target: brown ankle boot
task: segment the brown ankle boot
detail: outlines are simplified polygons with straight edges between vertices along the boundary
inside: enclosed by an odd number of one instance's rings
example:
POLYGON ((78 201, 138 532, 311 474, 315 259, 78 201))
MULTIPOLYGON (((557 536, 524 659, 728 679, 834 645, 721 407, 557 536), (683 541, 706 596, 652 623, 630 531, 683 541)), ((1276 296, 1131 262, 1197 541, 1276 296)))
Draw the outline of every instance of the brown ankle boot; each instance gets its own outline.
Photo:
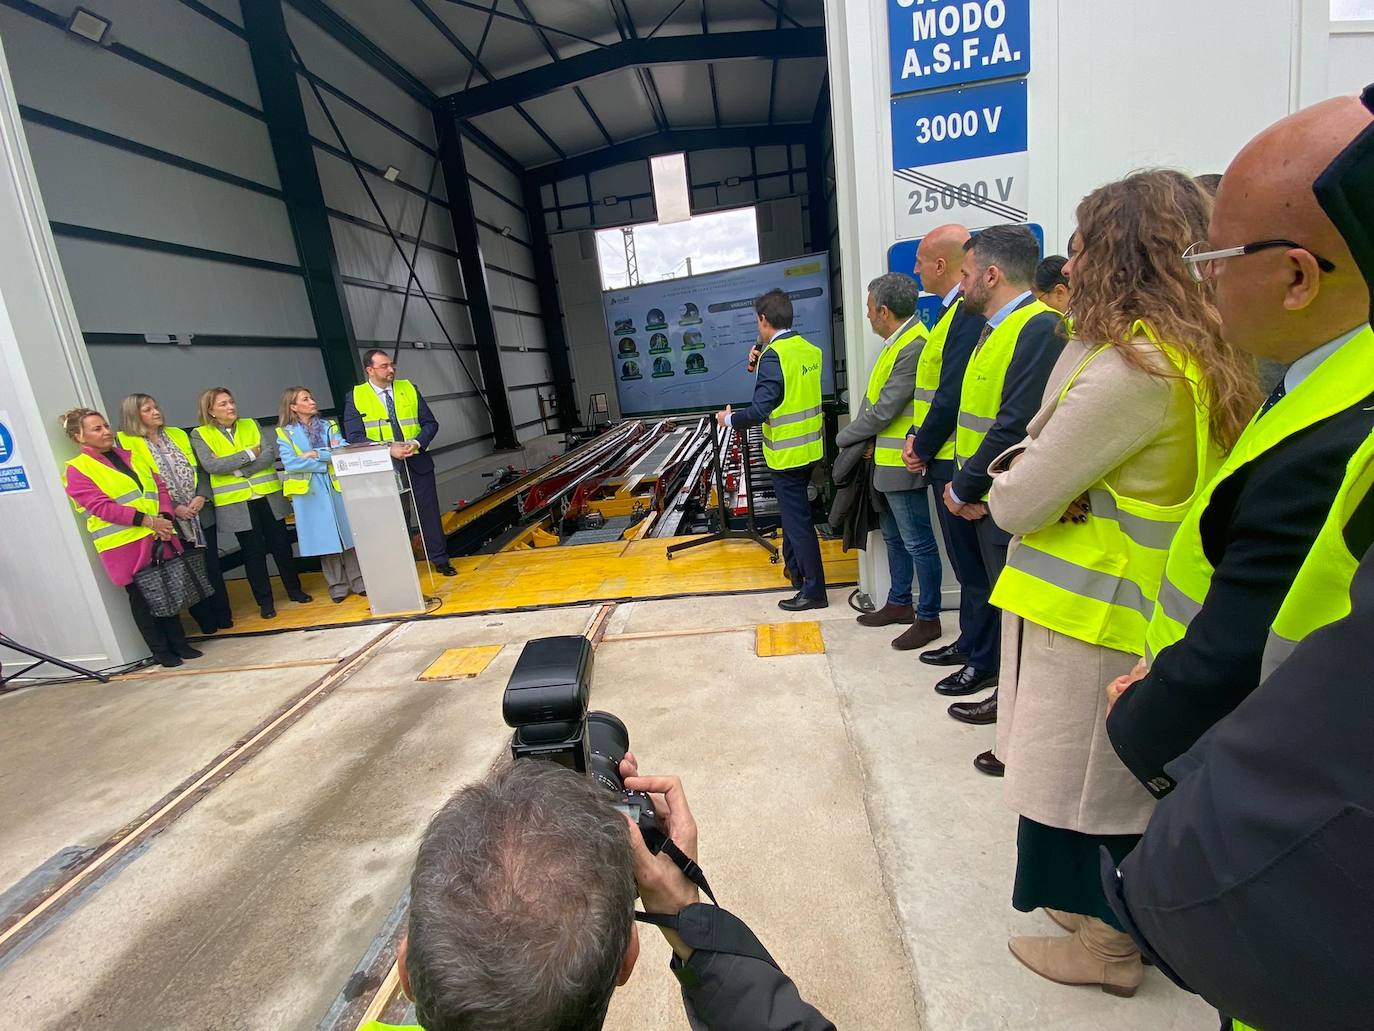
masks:
POLYGON ((1083 915, 1052 909, 1044 906, 1044 913, 1058 926, 1071 933, 1076 932, 1080 927, 1085 919, 1083 915))
POLYGON ((919 649, 936 640, 942 635, 942 627, 939 618, 932 620, 918 620, 898 637, 892 641, 892 648, 903 651, 919 649))
POLYGON ((866 627, 882 627, 894 624, 910 624, 915 620, 914 608, 910 605, 901 606, 888 603, 881 608, 872 612, 865 613, 857 617, 857 622, 866 627))
POLYGON ((1018 937, 1010 940, 1009 947, 1014 956, 1032 971, 1049 980, 1066 985, 1098 985, 1106 993, 1123 997, 1133 996, 1143 979, 1143 968, 1138 951, 1128 935, 1116 931, 1097 918, 1085 917, 1079 930, 1067 937, 1018 937))

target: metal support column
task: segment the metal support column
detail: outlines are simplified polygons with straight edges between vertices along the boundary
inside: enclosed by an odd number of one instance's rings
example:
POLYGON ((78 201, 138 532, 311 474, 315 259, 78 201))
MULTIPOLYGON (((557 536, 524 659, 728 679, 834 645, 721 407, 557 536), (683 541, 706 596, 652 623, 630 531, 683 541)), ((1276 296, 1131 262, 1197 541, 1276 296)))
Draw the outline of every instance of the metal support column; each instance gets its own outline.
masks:
POLYGON ((437 106, 433 109, 439 158, 443 172, 466 299, 483 379, 483 388, 491 415, 495 450, 519 448, 519 442, 513 421, 500 358, 500 350, 490 298, 477 221, 462 143, 454 118, 437 106))
POLYGON ((529 175, 522 179, 523 198, 530 231, 532 255, 537 288, 549 352, 551 370, 554 378, 560 425, 566 431, 580 424, 567 338, 565 333, 550 241, 544 213, 540 186, 529 175))
POLYGON ((363 376, 356 341, 345 300, 332 235, 281 5, 282 0, 241 0, 244 26, 274 157, 305 280, 306 289, 335 407, 341 410, 346 395, 363 376))

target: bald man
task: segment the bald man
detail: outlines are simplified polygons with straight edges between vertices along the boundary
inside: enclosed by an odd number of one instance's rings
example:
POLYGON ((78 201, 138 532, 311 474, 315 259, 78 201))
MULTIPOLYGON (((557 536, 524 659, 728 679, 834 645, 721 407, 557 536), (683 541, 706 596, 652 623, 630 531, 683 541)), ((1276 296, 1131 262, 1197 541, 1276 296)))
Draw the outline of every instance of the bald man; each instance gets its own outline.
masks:
POLYGON ((1351 456, 1374 429, 1374 333, 1369 328, 1370 292, 1346 242, 1317 202, 1313 183, 1333 159, 1371 123, 1371 113, 1352 96, 1317 104, 1275 124, 1249 143, 1224 172, 1207 239, 1187 259, 1201 277, 1213 281, 1225 339, 1259 357, 1284 362, 1288 369, 1174 537, 1147 642, 1149 666, 1112 684, 1108 695, 1116 698, 1106 727, 1122 762, 1158 797, 1170 792, 1181 769, 1166 768, 1258 687, 1272 623, 1333 503, 1351 456))

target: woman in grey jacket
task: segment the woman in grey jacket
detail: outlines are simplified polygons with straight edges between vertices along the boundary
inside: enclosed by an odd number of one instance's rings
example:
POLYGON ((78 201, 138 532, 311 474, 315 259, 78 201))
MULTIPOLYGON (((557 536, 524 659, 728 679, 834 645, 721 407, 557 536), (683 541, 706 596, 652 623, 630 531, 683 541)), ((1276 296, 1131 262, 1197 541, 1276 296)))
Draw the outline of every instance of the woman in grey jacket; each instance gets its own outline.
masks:
POLYGON ((209 472, 217 525, 221 532, 234 532, 243 556, 246 576, 264 619, 275 617, 275 603, 265 557, 270 549, 289 598, 303 604, 313 599, 302 590, 294 562, 291 542, 282 520, 290 508, 276 472, 277 451, 274 435, 263 435, 254 419, 238 417, 233 394, 225 387, 212 387, 199 396, 200 425, 190 434, 192 446, 202 467, 209 472))

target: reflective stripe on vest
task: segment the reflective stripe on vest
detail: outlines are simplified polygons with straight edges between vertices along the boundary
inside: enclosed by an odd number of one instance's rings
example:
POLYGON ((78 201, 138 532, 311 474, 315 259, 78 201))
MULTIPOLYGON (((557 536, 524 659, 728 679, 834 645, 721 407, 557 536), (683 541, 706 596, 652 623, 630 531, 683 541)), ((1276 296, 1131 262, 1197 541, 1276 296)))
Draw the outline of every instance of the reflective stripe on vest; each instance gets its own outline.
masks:
MULTIPOLYGON (((121 432, 117 434, 119 445, 130 452, 135 459, 146 463, 150 469, 159 470, 156 459, 149 443, 147 437, 121 432)), ((163 431, 182 453, 186 458, 192 470, 197 469, 197 462, 187 433, 180 428, 167 426, 163 431)))
POLYGON ((1022 329, 1037 314, 1055 311, 1041 301, 1033 300, 1010 312, 971 356, 963 381, 955 438, 955 464, 960 467, 976 453, 1001 410, 1004 381, 1022 329))
MULTIPOLYGON (((303 495, 309 492, 312 473, 306 472, 291 472, 283 471, 281 478, 284 494, 288 497, 303 495)), ((295 455, 300 459, 304 454, 296 444, 294 439, 287 430, 279 426, 276 431, 279 441, 291 448, 295 455)), ((327 440, 331 436, 338 435, 337 425, 331 420, 325 420, 327 428, 327 440)), ((340 491, 340 486, 331 466, 329 473, 330 482, 335 492, 340 491)))
POLYGON ((762 426, 762 442, 765 460, 770 468, 782 470, 801 467, 821 459, 824 453, 822 405, 821 350, 799 335, 790 333, 776 338, 763 350, 772 350, 778 355, 784 382, 783 398, 762 426))
MULTIPOLYGON (((131 507, 148 516, 158 516, 159 493, 151 466, 136 458, 130 464, 136 479, 83 452, 67 462, 65 467, 78 469, 115 503, 131 507)), ((152 530, 142 526, 128 526, 108 522, 88 512, 72 498, 73 509, 86 516, 86 529, 98 552, 106 552, 152 535, 152 530)), ((68 473, 64 470, 62 479, 65 488, 68 473)))
MULTIPOLYGON (((945 345, 954 319, 963 302, 961 294, 950 305, 931 331, 918 359, 913 415, 913 425, 919 430, 927 417, 940 380, 945 345)), ((952 434, 941 446, 934 456, 935 460, 953 460, 955 452, 955 442, 952 434)))
POLYGON ((1373 432, 1348 461, 1345 476, 1328 515, 1275 618, 1264 651, 1261 670, 1261 683, 1284 661, 1300 641, 1309 634, 1348 615, 1351 609, 1350 588, 1360 561, 1347 546, 1345 530, 1356 510, 1374 488, 1374 436, 1373 432))
MULTIPOLYGON (((1203 401, 1205 394, 1198 369, 1170 346, 1160 343, 1142 323, 1136 322, 1130 333, 1146 335, 1184 376, 1194 400, 1195 484, 1188 498, 1171 506, 1155 505, 1118 494, 1103 479, 1087 491, 1090 511, 1084 523, 1056 522, 1020 539, 1009 551, 1006 566, 995 584, 991 603, 1042 626, 1075 639, 1139 656, 1144 653, 1146 628, 1152 616, 1170 543, 1195 499, 1207 483, 1218 459, 1210 447, 1208 411, 1203 401)), ((1105 345, 1093 351, 1074 369, 1057 396, 1060 405, 1084 369, 1108 349, 1105 345)))
MULTIPOLYGON (((929 333, 917 317, 913 316, 881 351, 871 372, 865 397, 870 406, 875 405, 890 377, 896 361, 902 350, 913 343, 925 338, 929 333)), ((879 466, 903 467, 903 453, 907 431, 914 425, 914 372, 912 382, 913 399, 878 433, 875 440, 874 461, 879 466)))
MULTIPOLYGON (((279 492, 283 487, 274 469, 264 469, 245 478, 234 474, 210 474, 213 501, 216 506, 224 506, 279 492)), ((233 440, 228 439, 219 425, 203 425, 193 430, 217 457, 233 457, 261 444, 261 432, 256 422, 248 418, 239 418, 232 430, 233 440)))
POLYGON ((1204 551, 1200 528, 1202 518, 1218 487, 1244 465, 1263 456, 1283 440, 1359 402, 1369 394, 1369 370, 1374 367, 1374 333, 1368 326, 1324 361, 1262 417, 1255 415, 1226 460, 1191 508, 1170 548, 1156 610, 1148 628, 1146 658, 1150 663, 1165 648, 1181 639, 1206 599, 1214 569, 1204 551))
MULTIPOLYGON (((368 382, 355 386, 353 393, 354 403, 362 420, 367 437, 374 442, 393 442, 394 434, 384 401, 368 382)), ((402 440, 407 441, 417 438, 420 431, 418 412, 418 393, 410 381, 399 379, 392 383, 392 394, 397 420, 402 432, 402 440)))

